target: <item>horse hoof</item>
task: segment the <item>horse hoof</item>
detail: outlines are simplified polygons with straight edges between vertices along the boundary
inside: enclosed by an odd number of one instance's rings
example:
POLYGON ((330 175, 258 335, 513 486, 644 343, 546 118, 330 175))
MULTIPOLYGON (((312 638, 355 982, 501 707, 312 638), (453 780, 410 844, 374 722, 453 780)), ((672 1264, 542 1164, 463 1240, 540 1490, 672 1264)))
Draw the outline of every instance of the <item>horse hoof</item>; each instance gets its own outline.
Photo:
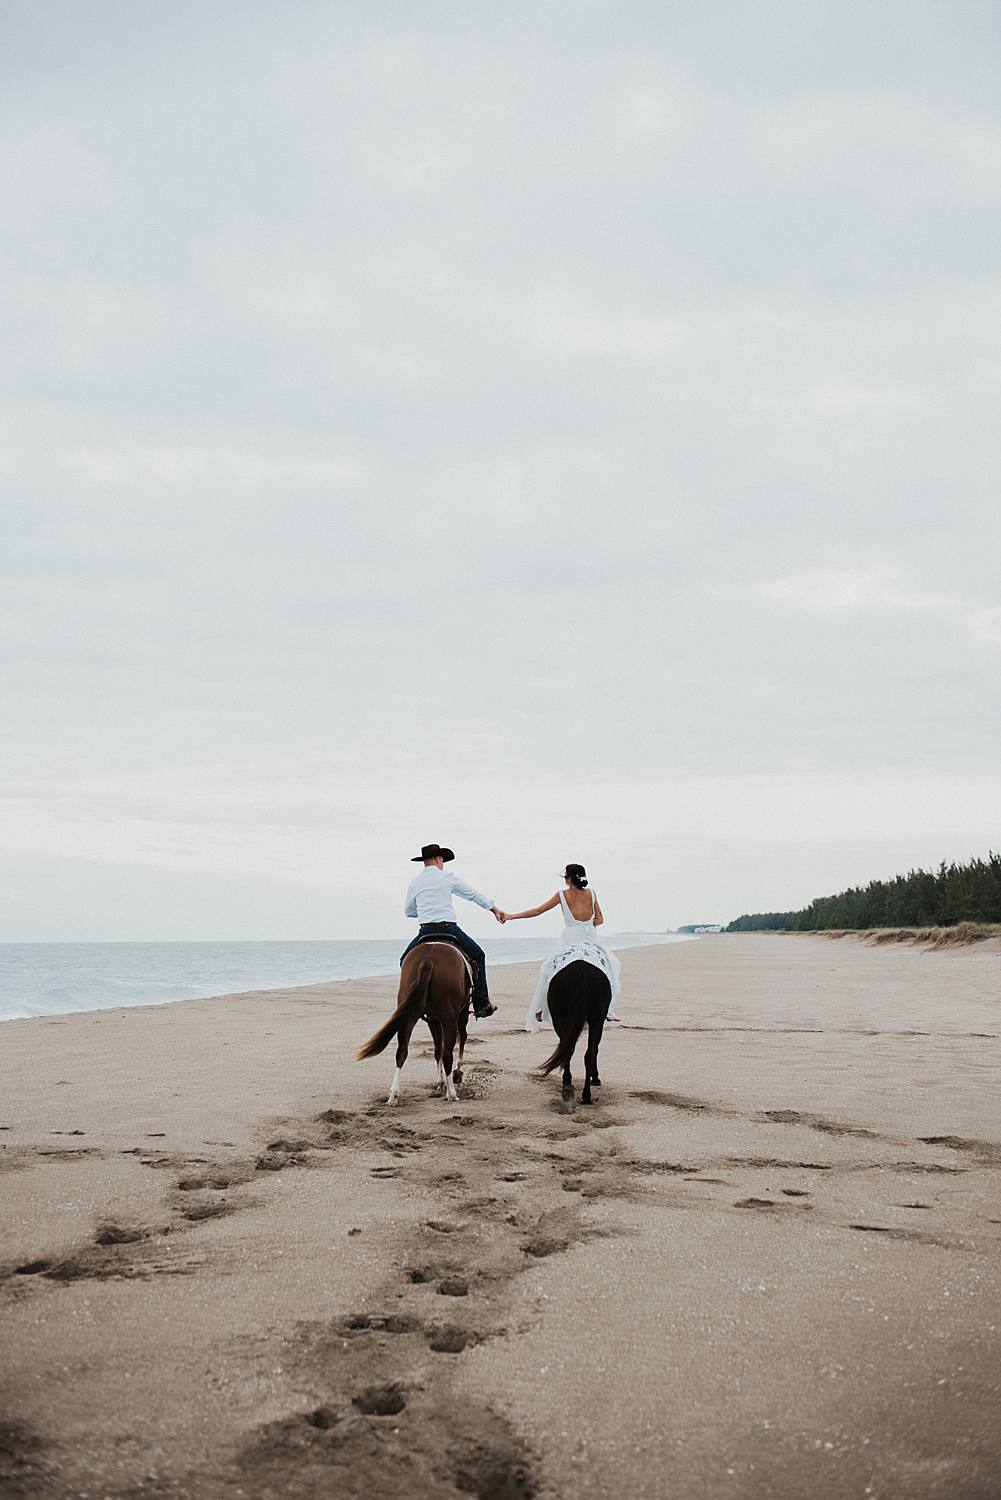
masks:
POLYGON ((387 1106, 394 1106, 398 1104, 398 1096, 391 1094, 387 1100, 387 1106))
POLYGON ((601 1079, 595 1076, 591 1080, 592 1087, 601 1087, 601 1079))
POLYGON ((565 1101, 572 1101, 574 1098, 574 1089, 570 1086, 563 1086, 561 1091, 562 1099, 565 1101))
POLYGON ((593 1102, 590 1096, 585 1096, 583 1094, 580 1103, 585 1106, 591 1106, 593 1102))

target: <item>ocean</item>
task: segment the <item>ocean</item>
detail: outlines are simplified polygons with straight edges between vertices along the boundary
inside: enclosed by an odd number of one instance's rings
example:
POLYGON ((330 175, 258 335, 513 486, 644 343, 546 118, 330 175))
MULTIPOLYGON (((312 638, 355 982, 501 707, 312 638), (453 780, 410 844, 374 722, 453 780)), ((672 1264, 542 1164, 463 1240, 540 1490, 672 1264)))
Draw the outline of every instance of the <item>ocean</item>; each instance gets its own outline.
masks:
MULTIPOLYGON (((0 944, 0 1021, 175 1001, 242 991, 284 987, 395 973, 406 938, 358 941, 156 942, 0 944)), ((556 934, 545 938, 487 938, 481 943, 491 965, 541 960, 553 949, 556 934)), ((615 948, 690 940, 683 934, 611 934, 605 941, 615 948)))

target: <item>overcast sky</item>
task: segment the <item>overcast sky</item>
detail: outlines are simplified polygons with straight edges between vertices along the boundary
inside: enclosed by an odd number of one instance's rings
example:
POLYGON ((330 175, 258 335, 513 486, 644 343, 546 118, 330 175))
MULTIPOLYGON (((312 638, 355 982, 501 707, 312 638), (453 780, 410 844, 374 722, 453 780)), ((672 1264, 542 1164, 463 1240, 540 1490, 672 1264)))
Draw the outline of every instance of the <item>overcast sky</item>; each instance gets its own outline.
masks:
MULTIPOLYGON (((613 929, 662 927, 802 904, 847 884, 1001 845, 1001 464, 1001 11, 992 0, 608 0, 308 3, 5 0, 0 21, 2 390, 0 939, 373 937, 406 932, 401 894, 422 841, 451 843, 460 873, 512 908, 545 899, 566 859, 587 864, 613 929)), ((500 933, 485 913, 464 907, 472 931, 500 933)))

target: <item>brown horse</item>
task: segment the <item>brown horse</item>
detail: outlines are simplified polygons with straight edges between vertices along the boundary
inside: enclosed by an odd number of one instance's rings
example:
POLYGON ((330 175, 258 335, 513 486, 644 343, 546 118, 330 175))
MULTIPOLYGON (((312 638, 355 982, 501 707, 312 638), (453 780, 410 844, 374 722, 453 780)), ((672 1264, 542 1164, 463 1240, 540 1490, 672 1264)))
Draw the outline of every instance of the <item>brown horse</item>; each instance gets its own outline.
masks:
POLYGON ((559 971, 551 980, 548 991, 548 1003, 554 1026, 560 1039, 557 1047, 540 1070, 546 1075, 558 1067, 563 1067, 562 1095, 565 1100, 573 1100, 573 1088, 570 1067, 576 1046, 585 1024, 588 1028, 588 1042, 584 1057, 585 1077, 581 1103, 588 1106, 592 1103, 591 1086, 601 1086, 597 1065, 598 1050, 611 999, 611 988, 608 978, 597 966, 582 960, 576 960, 559 971))
POLYGON ((425 1019, 431 1031, 438 1070, 438 1087, 444 1086, 447 1099, 453 1101, 458 1098, 455 1086, 462 1081, 462 1060, 466 1038, 472 982, 470 966, 455 944, 439 941, 421 943, 403 959, 397 1006, 392 1016, 357 1052, 357 1059, 362 1060, 382 1052, 393 1037, 397 1035, 396 1068, 387 1102, 391 1106, 398 1102, 402 1069, 408 1055, 410 1037, 419 1019, 425 1019), (453 1059, 457 1041, 458 1045, 458 1064, 453 1075, 453 1059))

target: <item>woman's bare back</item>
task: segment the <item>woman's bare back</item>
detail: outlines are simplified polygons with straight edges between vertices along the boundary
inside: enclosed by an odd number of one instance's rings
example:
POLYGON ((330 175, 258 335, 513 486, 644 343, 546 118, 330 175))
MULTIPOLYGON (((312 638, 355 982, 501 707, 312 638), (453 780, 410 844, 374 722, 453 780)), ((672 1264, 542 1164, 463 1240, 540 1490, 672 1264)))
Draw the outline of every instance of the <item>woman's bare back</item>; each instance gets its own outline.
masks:
POLYGON ((576 921, 588 921, 594 913, 595 900, 592 893, 588 890, 571 886, 563 892, 564 899, 576 921))

